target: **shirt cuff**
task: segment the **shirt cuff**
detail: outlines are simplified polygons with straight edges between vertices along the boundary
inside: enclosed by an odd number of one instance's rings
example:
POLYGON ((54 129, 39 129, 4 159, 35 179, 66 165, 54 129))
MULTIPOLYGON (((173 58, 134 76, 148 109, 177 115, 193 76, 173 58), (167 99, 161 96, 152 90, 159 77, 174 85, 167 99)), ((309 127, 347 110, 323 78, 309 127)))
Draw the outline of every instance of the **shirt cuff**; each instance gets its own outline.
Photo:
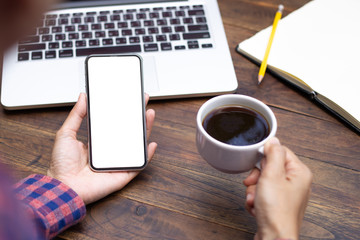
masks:
POLYGON ((85 217, 86 211, 85 205, 83 201, 76 192, 66 185, 58 180, 51 177, 37 174, 33 174, 15 184, 15 190, 17 198, 27 205, 29 205, 33 211, 35 221, 41 225, 40 227, 44 233, 46 238, 51 238, 67 228, 79 222, 85 217))

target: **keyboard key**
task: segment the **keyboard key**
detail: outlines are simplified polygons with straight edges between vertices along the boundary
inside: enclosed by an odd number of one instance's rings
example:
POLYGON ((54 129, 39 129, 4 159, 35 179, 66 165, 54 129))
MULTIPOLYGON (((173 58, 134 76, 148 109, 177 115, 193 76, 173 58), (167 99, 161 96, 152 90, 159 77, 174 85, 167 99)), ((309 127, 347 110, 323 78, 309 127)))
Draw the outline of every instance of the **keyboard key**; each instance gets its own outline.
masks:
POLYGON ((74 40, 79 39, 79 33, 69 33, 68 36, 69 41, 70 40, 74 40))
POLYGON ((94 17, 85 17, 84 20, 85 23, 94 23, 95 21, 94 17))
POLYGON ((45 51, 45 58, 48 59, 56 58, 56 51, 45 51))
POLYGON ((149 16, 151 19, 155 18, 159 18, 160 16, 158 12, 151 12, 150 11, 149 16))
POLYGON ((128 28, 128 23, 126 22, 118 22, 118 28, 128 28))
POLYGON ((91 39, 93 40, 89 40, 89 46, 99 46, 100 45, 100 41, 97 39, 91 39))
POLYGON ((52 41, 52 35, 43 35, 42 38, 42 42, 51 41, 52 41))
POLYGON ((93 15, 96 15, 96 12, 92 11, 93 12, 87 12, 86 15, 91 15, 89 16, 93 15))
POLYGON ((116 14, 117 15, 111 15, 110 17, 111 21, 120 21, 120 15, 116 14))
POLYGON ((84 32, 83 31, 82 36, 83 39, 92 38, 92 32, 84 32))
POLYGON ((64 40, 66 39, 66 35, 64 34, 56 34, 55 37, 56 42, 57 41, 64 40))
POLYGON ((184 17, 185 15, 185 11, 181 10, 180 11, 176 11, 175 14, 175 16, 180 17, 184 17))
POLYGON ((160 26, 166 26, 167 24, 167 20, 165 19, 158 19, 157 21, 157 25, 160 26))
POLYGON ((152 9, 154 10, 152 11, 163 11, 163 7, 156 7, 152 9))
POLYGON ((123 29, 122 32, 122 36, 131 36, 132 34, 132 29, 123 29))
POLYGON ((148 26, 146 27, 150 26, 154 26, 154 21, 152 20, 145 20, 144 22, 144 26, 148 26))
POLYGON ((40 41, 40 37, 38 36, 29 36, 19 41, 20 44, 32 43, 36 43, 40 41))
POLYGON ((64 13, 66 14, 61 14, 59 15, 61 19, 62 18, 67 18, 71 15, 68 13, 64 13))
POLYGON ((205 15, 205 14, 204 10, 200 9, 195 9, 197 10, 189 10, 188 13, 189 16, 200 16, 205 15))
POLYGON ((18 56, 18 61, 24 61, 29 60, 29 53, 25 52, 27 53, 19 53, 18 56))
POLYGON ((154 41, 153 36, 143 36, 143 42, 153 42, 154 41))
POLYGON ((172 28, 170 27, 162 27, 161 29, 162 33, 171 33, 172 32, 172 28))
POLYGON ((180 24, 180 19, 176 18, 174 19, 170 19, 170 24, 175 25, 180 24))
POLYGON ((170 34, 169 37, 171 41, 178 40, 180 40, 180 35, 178 34, 170 34))
POLYGON ((118 14, 123 13, 123 10, 115 10, 114 9, 113 14, 118 14))
POLYGON ((162 17, 167 18, 171 18, 172 16, 172 12, 167 11, 162 13, 162 17))
POLYGON ((48 44, 48 48, 51 49, 58 49, 59 47, 59 42, 52 42, 48 44))
POLYGON ((129 13, 134 13, 138 10, 134 9, 127 9, 126 12, 129 13))
POLYGON ((188 41, 188 49, 195 49, 199 48, 199 46, 198 41, 188 41))
POLYGON ((135 35, 144 35, 145 33, 145 29, 143 28, 138 28, 140 29, 135 29, 135 35))
POLYGON ((176 7, 174 6, 169 6, 171 7, 166 7, 166 10, 176 10, 176 7))
POLYGON ((194 5, 193 8, 196 9, 203 9, 203 5, 194 5))
POLYGON ((81 12, 77 12, 79 13, 73 13, 73 17, 74 16, 78 17, 83 16, 83 13, 81 12))
POLYGON ((141 27, 141 22, 139 21, 132 21, 131 23, 131 27, 141 27))
POLYGON ((113 45, 113 39, 109 38, 111 39, 103 39, 102 41, 103 45, 113 45))
POLYGON ((73 44, 72 41, 66 41, 62 42, 62 48, 72 48, 73 44))
POLYGON ((207 21, 205 17, 197 17, 196 20, 197 23, 206 23, 207 21))
POLYGON ((46 49, 46 45, 45 43, 41 43, 39 44, 28 44, 20 45, 18 46, 18 50, 19 52, 28 51, 41 50, 46 49))
POLYGON ((97 18, 98 22, 107 22, 107 16, 106 15, 104 16, 98 16, 97 18))
POLYGON ((112 31, 108 31, 108 37, 115 37, 119 36, 119 31, 117 30, 110 30, 112 31))
POLYGON ((190 7, 188 6, 180 6, 180 9, 190 9, 190 7))
POLYGON ((60 26, 56 27, 52 27, 52 33, 61 33, 62 31, 62 27, 60 26))
POLYGON ((65 26, 65 31, 68 32, 74 32, 76 30, 75 26, 71 25, 67 26, 65 26))
POLYGON ((69 24, 69 22, 68 18, 61 18, 58 20, 58 24, 61 25, 65 25, 69 24))
POLYGON ((69 49, 67 50, 60 50, 59 53, 59 57, 62 58, 69 57, 73 57, 73 50, 69 49))
POLYGON ((42 27, 44 28, 39 28, 39 34, 49 34, 50 33, 50 29, 48 28, 42 27))
POLYGON ((56 19, 57 18, 57 14, 48 14, 44 17, 46 17, 46 19, 56 19))
POLYGON ((91 30, 101 30, 102 28, 101 24, 92 24, 91 26, 91 30))
POLYGON ((161 43, 161 50, 165 51, 169 50, 173 50, 172 49, 171 43, 165 42, 167 43, 161 43))
POLYGON ((76 41, 75 45, 77 46, 75 47, 86 47, 86 40, 78 40, 80 41, 76 41))
POLYGON ((79 17, 75 17, 71 19, 71 23, 74 24, 80 24, 81 22, 81 18, 79 17))
POLYGON ((155 34, 159 33, 159 29, 155 27, 156 28, 148 28, 148 33, 151 34, 155 34))
POLYGON ((32 60, 39 60, 43 58, 43 55, 41 51, 39 52, 32 52, 32 60))
POLYGON ((148 8, 142 8, 141 7, 140 12, 147 12, 151 10, 148 8))
POLYGON ((123 46, 103 47, 93 48, 89 48, 77 49, 76 52, 76 56, 87 56, 93 54, 109 54, 126 53, 130 53, 141 52, 141 46, 139 45, 125 45, 123 46))
POLYGON ((155 42, 155 44, 144 44, 144 51, 147 52, 158 51, 158 46, 155 42))
POLYGON ((139 43, 140 42, 140 38, 138 37, 130 37, 129 40, 130 43, 139 43))
POLYGON ((98 38, 104 38, 106 34, 105 35, 105 31, 99 31, 95 32, 95 37, 98 38))
POLYGON ((203 24, 201 25, 188 25, 188 31, 204 31, 208 30, 208 26, 207 24, 203 24))
POLYGON ((130 14, 124 14, 123 16, 124 20, 133 20, 134 18, 132 13, 128 13, 130 14))
POLYGON ((183 26, 175 26, 175 32, 185 32, 185 27, 183 26))
POLYGON ((183 18, 183 23, 186 24, 192 24, 193 22, 193 18, 183 18))
POLYGON ((208 32, 200 32, 196 33, 183 33, 183 38, 184 40, 197 39, 210 38, 210 33, 208 32))
POLYGON ((100 11, 101 16, 102 15, 105 15, 110 14, 110 11, 100 11))
POLYGON ((116 44, 126 44, 127 43, 127 39, 125 38, 116 38, 116 44))
POLYGON ((81 31, 88 31, 89 28, 88 25, 78 25, 78 30, 81 31))
POLYGON ((187 48, 183 45, 178 45, 180 46, 175 46, 175 50, 184 50, 187 48))
POLYGON ((202 48, 211 48, 214 46, 211 44, 202 44, 202 48))
POLYGON ((137 13, 136 15, 136 19, 141 20, 142 19, 146 19, 146 14, 144 13, 137 13))
POLYGON ((157 41, 167 41, 167 36, 165 35, 157 35, 156 38, 157 41))
POLYGON ((46 27, 51 26, 55 26, 56 24, 56 20, 54 19, 48 19, 46 20, 45 21, 45 25, 46 27))

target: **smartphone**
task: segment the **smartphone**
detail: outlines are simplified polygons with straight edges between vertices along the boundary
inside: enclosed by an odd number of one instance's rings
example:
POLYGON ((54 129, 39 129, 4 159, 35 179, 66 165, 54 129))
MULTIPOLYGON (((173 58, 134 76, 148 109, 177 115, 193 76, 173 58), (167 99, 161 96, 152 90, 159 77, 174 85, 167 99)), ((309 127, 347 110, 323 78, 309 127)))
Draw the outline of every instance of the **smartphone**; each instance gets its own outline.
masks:
POLYGON ((143 88, 142 67, 142 61, 140 56, 136 55, 93 55, 87 57, 85 61, 86 73, 87 109, 89 152, 89 157, 90 167, 95 171, 141 170, 147 165, 147 147, 144 92, 143 88))

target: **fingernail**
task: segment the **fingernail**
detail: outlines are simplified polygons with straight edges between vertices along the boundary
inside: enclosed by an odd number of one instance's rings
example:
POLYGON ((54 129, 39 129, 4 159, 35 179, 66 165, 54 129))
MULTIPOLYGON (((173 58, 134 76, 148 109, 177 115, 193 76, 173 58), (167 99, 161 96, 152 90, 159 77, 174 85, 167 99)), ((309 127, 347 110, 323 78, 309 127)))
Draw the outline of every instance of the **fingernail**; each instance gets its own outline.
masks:
POLYGON ((246 195, 246 202, 248 202, 252 200, 253 199, 253 195, 249 193, 249 194, 246 195))
POLYGON ((278 138, 274 137, 270 139, 269 142, 271 145, 280 145, 280 142, 278 138))

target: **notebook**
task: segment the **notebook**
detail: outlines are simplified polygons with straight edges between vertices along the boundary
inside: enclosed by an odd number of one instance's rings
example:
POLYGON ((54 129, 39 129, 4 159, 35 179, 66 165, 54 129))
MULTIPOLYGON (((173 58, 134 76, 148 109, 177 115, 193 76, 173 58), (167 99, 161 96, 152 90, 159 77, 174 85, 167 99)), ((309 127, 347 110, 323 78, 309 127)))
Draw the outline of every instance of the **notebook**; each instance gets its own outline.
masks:
MULTIPOLYGON (((360 86, 359 64, 360 48, 360 16, 358 12, 360 8, 360 0, 314 0, 280 20, 275 36, 268 61, 268 70, 306 93, 314 100, 340 118, 360 134, 360 96, 359 92, 360 86)), ((271 26, 237 45, 237 51, 257 64, 261 63, 271 31, 271 26)))
POLYGON ((237 89, 238 85, 218 5, 216 0, 189 0, 185 1, 157 0, 109 0, 105 1, 93 0, 72 0, 59 5, 53 10, 45 14, 41 24, 35 29, 31 35, 21 40, 5 54, 3 64, 1 92, 1 104, 7 109, 20 109, 59 106, 72 105, 77 100, 79 93, 85 91, 85 70, 84 61, 87 56, 93 54, 127 54, 132 53, 139 54, 143 60, 144 89, 152 99, 160 99, 207 96, 233 92, 237 89))

